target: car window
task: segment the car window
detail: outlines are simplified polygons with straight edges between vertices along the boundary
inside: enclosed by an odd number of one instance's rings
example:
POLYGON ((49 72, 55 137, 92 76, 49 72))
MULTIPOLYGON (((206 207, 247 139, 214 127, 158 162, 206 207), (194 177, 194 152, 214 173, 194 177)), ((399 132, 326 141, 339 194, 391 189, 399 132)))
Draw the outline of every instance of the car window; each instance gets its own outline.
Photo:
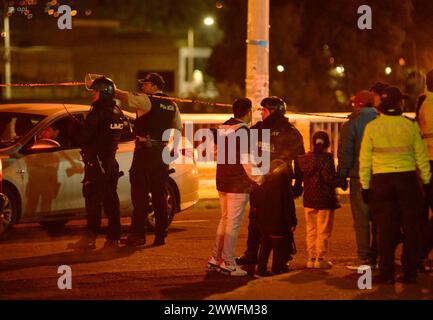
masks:
POLYGON ((41 115, 26 114, 22 113, 0 112, 0 148, 8 147, 14 144, 18 141, 25 135, 45 117, 41 115))
POLYGON ((48 138, 57 141, 60 145, 61 150, 69 149, 73 149, 80 148, 76 138, 77 136, 77 128, 76 121, 84 121, 84 114, 75 114, 73 119, 71 116, 66 116, 50 124, 49 126, 45 127, 43 131, 39 133, 36 139, 48 138))

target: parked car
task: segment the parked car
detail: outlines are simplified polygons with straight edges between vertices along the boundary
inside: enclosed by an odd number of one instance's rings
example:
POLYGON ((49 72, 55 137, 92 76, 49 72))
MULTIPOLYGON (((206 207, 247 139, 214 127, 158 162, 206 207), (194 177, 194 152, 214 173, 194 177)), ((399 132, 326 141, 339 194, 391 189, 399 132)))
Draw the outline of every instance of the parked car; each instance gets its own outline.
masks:
MULTIPOLYGON (((16 223, 38 222, 49 228, 59 227, 72 219, 84 218, 86 214, 82 189, 84 167, 75 138, 75 120, 84 119, 91 107, 80 105, 45 104, 9 104, 0 106, 0 155, 3 165, 3 191, 5 201, 0 230, 0 236, 7 234, 16 223)), ((194 157, 194 150, 192 144, 182 137, 181 164, 170 163, 171 172, 166 187, 169 221, 173 219, 174 214, 195 204, 198 200, 198 173, 194 157)), ((129 169, 132 162, 134 143, 131 130, 135 120, 135 114, 124 112, 127 119, 116 156, 122 175, 119 179, 118 188, 122 216, 132 215, 132 207, 130 196, 129 169)), ((148 220, 150 226, 154 226, 154 213, 149 211, 148 220)))

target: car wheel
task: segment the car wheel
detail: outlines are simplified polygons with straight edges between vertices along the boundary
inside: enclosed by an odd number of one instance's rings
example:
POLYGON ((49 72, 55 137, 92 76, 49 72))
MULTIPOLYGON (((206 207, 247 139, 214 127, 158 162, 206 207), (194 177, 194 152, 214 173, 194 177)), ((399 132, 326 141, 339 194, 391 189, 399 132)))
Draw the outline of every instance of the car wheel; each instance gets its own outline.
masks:
POLYGON ((46 228, 50 231, 56 231, 63 228, 64 226, 69 220, 60 220, 56 221, 47 221, 39 222, 42 226, 46 228))
POLYGON ((9 187, 4 186, 3 191, 3 199, 4 203, 3 208, 3 212, 0 213, 0 238, 6 237, 12 230, 14 225, 17 221, 18 215, 18 203, 17 199, 15 195, 9 187))
MULTIPOLYGON (((175 190, 173 185, 169 182, 167 182, 165 188, 167 203, 168 226, 170 225, 173 219, 176 212, 177 204, 178 203, 177 194, 175 190)), ((147 229, 151 231, 155 231, 155 216, 152 204, 151 196, 149 193, 149 197, 151 212, 148 213, 147 220, 147 229)))

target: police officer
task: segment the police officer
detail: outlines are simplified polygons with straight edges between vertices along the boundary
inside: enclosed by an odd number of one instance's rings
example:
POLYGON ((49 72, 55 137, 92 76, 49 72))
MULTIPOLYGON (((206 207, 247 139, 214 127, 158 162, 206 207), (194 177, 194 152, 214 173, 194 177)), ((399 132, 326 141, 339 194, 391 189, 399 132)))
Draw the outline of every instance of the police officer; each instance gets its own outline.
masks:
MULTIPOLYGON (((270 153, 270 163, 282 160, 288 169, 287 173, 289 178, 287 185, 278 187, 287 188, 288 201, 284 204, 286 210, 295 211, 294 198, 300 197, 303 191, 302 184, 302 175, 297 160, 297 156, 305 154, 302 135, 289 121, 285 116, 286 108, 285 102, 281 98, 274 96, 265 98, 261 101, 263 121, 258 122, 250 129, 266 129, 270 130, 270 146, 261 144, 261 148, 266 148, 270 153), (293 178, 295 182, 293 186, 290 184, 293 178), (294 171, 292 170, 293 166, 294 161, 294 171)), ((240 265, 247 264, 255 264, 257 261, 257 257, 260 244, 260 235, 259 228, 257 224, 257 211, 261 208, 270 208, 263 202, 271 203, 273 199, 262 199, 260 187, 255 187, 250 194, 250 207, 247 244, 247 249, 243 255, 237 258, 236 262, 240 265)), ((274 203, 276 206, 280 203, 274 203)))
POLYGON ((416 283, 420 252, 421 219, 423 208, 422 192, 417 180, 416 167, 420 172, 420 176, 427 189, 431 176, 427 151, 422 139, 418 125, 409 119, 402 116, 403 99, 407 97, 396 87, 390 86, 384 90, 379 108, 381 115, 367 124, 364 131, 360 152, 360 179, 363 199, 368 204, 377 222, 378 231, 379 261, 380 276, 376 280, 377 282, 391 284, 395 282, 394 255, 400 229, 404 232, 404 259, 402 259, 404 275, 400 280, 406 283, 416 283))
POLYGON ((77 138, 82 149, 81 153, 85 167, 85 174, 83 184, 83 192, 87 214, 87 230, 85 236, 71 247, 78 249, 96 249, 95 241, 100 228, 102 207, 109 220, 107 238, 104 247, 117 248, 121 233, 119 200, 117 192, 117 184, 119 176, 119 166, 115 158, 116 152, 124 124, 124 117, 122 112, 116 104, 114 100, 115 85, 111 79, 102 76, 94 80, 90 87, 93 91, 93 100, 92 107, 84 122, 77 131, 77 138))
MULTIPOLYGON (((419 97, 417 111, 417 118, 420 128, 423 140, 427 148, 431 170, 433 170, 433 69, 426 74, 426 82, 427 92, 419 97)), ((429 208, 433 210, 433 194, 431 189, 430 194, 426 194, 426 200, 425 209, 423 217, 423 223, 425 226, 423 232, 423 239, 421 256, 424 261, 421 265, 421 270, 426 271, 432 271, 432 260, 428 260, 429 253, 433 248, 433 217, 429 218, 429 208)))
POLYGON ((145 231, 147 218, 147 214, 151 211, 149 207, 149 199, 147 195, 151 194, 151 200, 155 215, 155 233, 154 246, 164 245, 167 234, 168 222, 167 202, 165 186, 169 175, 169 164, 164 161, 162 154, 166 144, 162 139, 163 132, 168 129, 182 130, 182 127, 179 110, 176 103, 164 98, 168 96, 163 93, 165 81, 158 73, 148 73, 144 79, 140 79, 142 93, 138 94, 120 90, 116 90, 116 96, 123 102, 136 109, 137 117, 134 127, 134 133, 136 137, 136 146, 130 171, 131 197, 134 208, 132 222, 132 231, 128 238, 121 240, 128 246, 143 246, 146 242, 145 231))

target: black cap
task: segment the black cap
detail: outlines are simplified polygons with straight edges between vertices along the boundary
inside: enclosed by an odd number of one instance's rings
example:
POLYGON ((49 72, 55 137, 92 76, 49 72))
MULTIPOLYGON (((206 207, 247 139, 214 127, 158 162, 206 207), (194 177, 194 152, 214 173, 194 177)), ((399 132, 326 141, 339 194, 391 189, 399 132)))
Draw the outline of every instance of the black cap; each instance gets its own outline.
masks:
POLYGON ((381 82, 376 82, 370 89, 369 91, 373 92, 379 95, 382 95, 385 89, 389 87, 390 86, 386 84, 381 82))
POLYGON ((233 110, 233 113, 236 118, 240 118, 247 114, 252 108, 252 103, 250 99, 246 98, 239 98, 234 101, 232 106, 233 110))
POLYGON ((379 106, 379 110, 384 113, 390 115, 398 115, 402 113, 401 107, 401 103, 404 99, 408 99, 410 97, 406 94, 402 93, 398 87, 390 86, 385 89, 381 95, 381 102, 379 106))
POLYGON ((150 73, 146 75, 144 79, 140 79, 137 81, 141 84, 142 84, 146 82, 150 82, 155 85, 161 90, 163 90, 165 86, 165 82, 162 76, 157 73, 150 73))
POLYGON ((324 131, 318 131, 314 133, 313 138, 313 145, 320 144, 322 144, 324 149, 328 148, 330 146, 330 142, 328 134, 324 131))

